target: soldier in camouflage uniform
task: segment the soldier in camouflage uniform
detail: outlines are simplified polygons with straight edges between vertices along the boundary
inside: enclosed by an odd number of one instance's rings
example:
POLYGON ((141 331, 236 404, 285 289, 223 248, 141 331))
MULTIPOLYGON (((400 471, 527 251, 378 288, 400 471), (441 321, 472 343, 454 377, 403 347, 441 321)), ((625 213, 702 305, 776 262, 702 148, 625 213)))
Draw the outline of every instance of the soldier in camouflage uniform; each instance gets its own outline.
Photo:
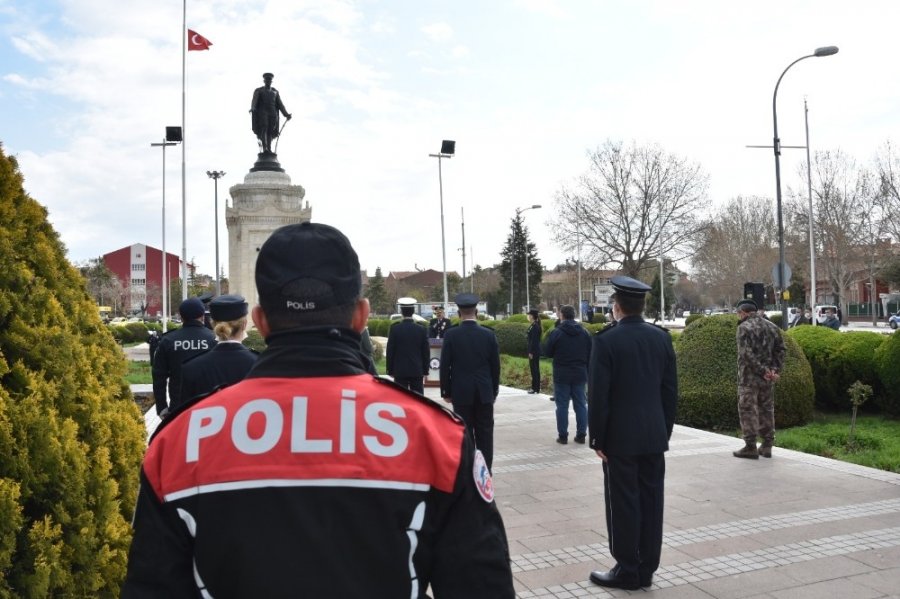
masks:
POLYGON ((779 327, 758 314, 756 304, 751 300, 742 300, 737 307, 740 320, 737 332, 738 402, 740 420, 745 447, 733 453, 734 457, 756 459, 761 455, 770 459, 774 438, 774 388, 784 364, 785 348, 779 327), (757 448, 757 433, 762 439, 762 444, 757 448))

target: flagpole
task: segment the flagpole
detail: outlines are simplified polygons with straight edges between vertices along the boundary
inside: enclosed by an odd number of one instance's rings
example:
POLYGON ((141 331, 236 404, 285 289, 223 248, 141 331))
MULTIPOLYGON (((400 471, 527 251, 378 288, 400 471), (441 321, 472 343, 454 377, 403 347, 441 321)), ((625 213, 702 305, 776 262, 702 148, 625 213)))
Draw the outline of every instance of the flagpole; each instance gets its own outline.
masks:
POLYGON ((187 299, 188 295, 187 282, 186 225, 186 112, 186 49, 187 39, 186 16, 186 0, 183 0, 182 54, 182 141, 181 145, 182 149, 182 223, 182 266, 181 270, 182 278, 182 301, 187 299))

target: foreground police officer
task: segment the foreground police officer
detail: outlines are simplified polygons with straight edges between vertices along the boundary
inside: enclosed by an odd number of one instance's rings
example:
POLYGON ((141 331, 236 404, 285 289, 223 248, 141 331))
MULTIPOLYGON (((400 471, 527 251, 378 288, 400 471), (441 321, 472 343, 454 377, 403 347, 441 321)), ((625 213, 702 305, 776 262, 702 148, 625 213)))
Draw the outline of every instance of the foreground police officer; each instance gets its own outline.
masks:
POLYGON ((492 465, 493 449, 493 406, 499 391, 499 380, 500 368, 498 343, 492 330, 479 325, 476 319, 478 296, 471 293, 461 293, 454 298, 459 310, 460 322, 458 326, 449 328, 444 335, 440 361, 440 382, 441 396, 446 401, 452 403, 454 411, 463 418, 479 450, 484 454, 488 467, 492 465))
POLYGON ((127 575, 121 597, 203 597, 420 598, 431 588, 434 598, 512 598, 514 593, 505 532, 494 500, 490 472, 457 416, 420 396, 366 372, 359 337, 369 314, 368 300, 362 299, 358 257, 343 233, 324 224, 305 223, 281 227, 263 245, 257 257, 256 280, 260 303, 251 314, 268 345, 245 380, 199 400, 162 424, 151 441, 144 460, 127 575))
POLYGON ((246 337, 246 331, 248 323, 248 305, 244 297, 237 295, 223 295, 212 299, 209 305, 211 321, 217 340, 216 345, 211 349, 184 362, 181 375, 182 384, 181 397, 186 401, 242 380, 257 359, 257 353, 244 346, 242 342, 246 337))
POLYGON ((182 365, 186 360, 210 349, 215 343, 215 334, 204 326, 205 307, 199 298, 189 298, 181 303, 179 310, 182 320, 182 328, 163 334, 155 354, 152 367, 153 389, 157 412, 163 418, 182 402, 181 389, 181 373, 182 365), (169 400, 167 405, 166 398, 167 386, 169 400))
POLYGON ((424 377, 428 375, 430 353, 427 332, 425 328, 415 323, 413 316, 416 302, 415 298, 409 297, 398 298, 398 302, 403 317, 401 321, 392 325, 389 332, 386 354, 386 366, 387 374, 393 377, 394 381, 400 385, 413 391, 424 393, 424 377))
POLYGON ((615 276, 610 279, 614 289, 614 311, 617 323, 603 329, 594 336, 589 375, 589 424, 590 446, 603 461, 607 526, 610 552, 617 564, 608 571, 591 571, 590 580, 601 586, 633 590, 651 585, 653 574, 659 565, 663 535, 664 457, 675 421, 677 398, 676 362, 670 335, 666 330, 645 322, 642 315, 646 293, 651 289, 646 284, 626 276, 615 276))

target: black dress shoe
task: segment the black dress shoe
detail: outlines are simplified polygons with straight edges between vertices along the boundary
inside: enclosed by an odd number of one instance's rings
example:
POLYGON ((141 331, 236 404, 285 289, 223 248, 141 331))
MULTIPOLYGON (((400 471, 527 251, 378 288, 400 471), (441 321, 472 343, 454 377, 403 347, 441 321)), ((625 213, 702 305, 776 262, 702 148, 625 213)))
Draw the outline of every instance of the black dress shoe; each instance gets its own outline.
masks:
POLYGON ((534 394, 538 393, 538 391, 532 390, 528 390, 527 393, 530 394, 534 394))
POLYGON ((590 576, 591 582, 600 586, 610 588, 617 588, 627 590, 637 590, 641 588, 640 581, 636 578, 625 578, 620 576, 617 568, 606 572, 602 571, 591 571, 590 576))
POLYGON ((574 438, 575 443, 584 444, 586 439, 586 435, 576 435, 574 438))
POLYGON ((653 578, 652 574, 646 576, 642 574, 640 576, 640 587, 648 587, 652 586, 652 582, 653 578))
POLYGON ((568 442, 566 437, 558 437, 556 440, 557 443, 562 444, 567 444, 568 442))

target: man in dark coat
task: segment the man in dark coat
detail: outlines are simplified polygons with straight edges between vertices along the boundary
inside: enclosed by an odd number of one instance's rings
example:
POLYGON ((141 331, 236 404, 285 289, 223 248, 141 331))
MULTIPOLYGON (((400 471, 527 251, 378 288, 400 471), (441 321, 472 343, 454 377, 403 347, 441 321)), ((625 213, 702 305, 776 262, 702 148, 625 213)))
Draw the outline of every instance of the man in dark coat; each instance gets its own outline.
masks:
POLYGON ((182 378, 181 396, 186 401, 198 396, 208 394, 220 388, 236 383, 244 378, 258 358, 257 354, 241 343, 246 336, 248 305, 245 299, 239 295, 223 295, 212 299, 209 305, 210 315, 217 338, 217 344, 211 349, 184 362, 182 369, 182 378))
POLYGON ((253 95, 251 103, 252 129, 259 139, 263 152, 271 152, 272 141, 279 136, 279 112, 283 114, 288 121, 293 117, 287 112, 277 89, 271 86, 274 75, 270 73, 263 73, 264 86, 255 89, 253 95))
POLYGON ((210 349, 215 343, 215 334, 204 326, 204 306, 198 298, 189 298, 181 303, 179 310, 183 324, 181 328, 169 332, 162 337, 155 355, 152 368, 153 390, 157 412, 162 418, 182 402, 181 389, 181 373, 182 365, 186 360, 210 349))
POLYGON ((470 293, 463 293, 456 296, 455 301, 459 309, 460 325, 447 330, 444 337, 440 362, 440 381, 441 397, 446 401, 452 403, 454 411, 462 417, 470 434, 474 436, 476 446, 483 455, 488 467, 491 468, 493 453, 493 406, 499 391, 499 377, 500 373, 499 346, 493 331, 479 325, 476 319, 478 296, 470 293))
POLYGON ((389 332, 386 354, 386 366, 387 374, 393 377, 395 382, 406 388, 419 393, 424 393, 424 378, 428 373, 430 352, 427 333, 424 327, 417 324, 413 319, 416 299, 405 297, 398 300, 403 318, 400 322, 392 325, 389 332))
POLYGON ((617 564, 608 571, 591 571, 590 580, 600 586, 633 590, 651 585, 653 574, 659 565, 663 535, 664 457, 675 421, 677 401, 676 361, 669 332, 645 322, 642 315, 648 285, 628 277, 616 276, 611 278, 614 290, 614 312, 617 323, 607 327, 594 336, 589 375, 589 416, 590 446, 603 461, 607 526, 610 552, 617 564))
POLYGON ((451 325, 451 321, 444 316, 444 307, 439 305, 433 306, 434 317, 429 321, 428 330, 428 338, 443 338, 446 331, 451 325))
POLYGON ((585 444, 587 428, 587 407, 585 393, 585 387, 587 383, 587 371, 591 350, 591 338, 587 331, 579 322, 575 321, 575 307, 565 304, 560 310, 560 325, 550 332, 544 350, 544 355, 553 359, 553 392, 556 403, 557 430, 558 432, 557 443, 564 444, 568 443, 568 406, 571 398, 576 418, 576 428, 575 443, 585 444))
POLYGON ((541 342, 542 328, 538 310, 532 308, 528 314, 529 319, 531 323, 527 331, 527 348, 531 378, 531 389, 527 392, 530 394, 535 394, 540 392, 540 372, 541 342))

